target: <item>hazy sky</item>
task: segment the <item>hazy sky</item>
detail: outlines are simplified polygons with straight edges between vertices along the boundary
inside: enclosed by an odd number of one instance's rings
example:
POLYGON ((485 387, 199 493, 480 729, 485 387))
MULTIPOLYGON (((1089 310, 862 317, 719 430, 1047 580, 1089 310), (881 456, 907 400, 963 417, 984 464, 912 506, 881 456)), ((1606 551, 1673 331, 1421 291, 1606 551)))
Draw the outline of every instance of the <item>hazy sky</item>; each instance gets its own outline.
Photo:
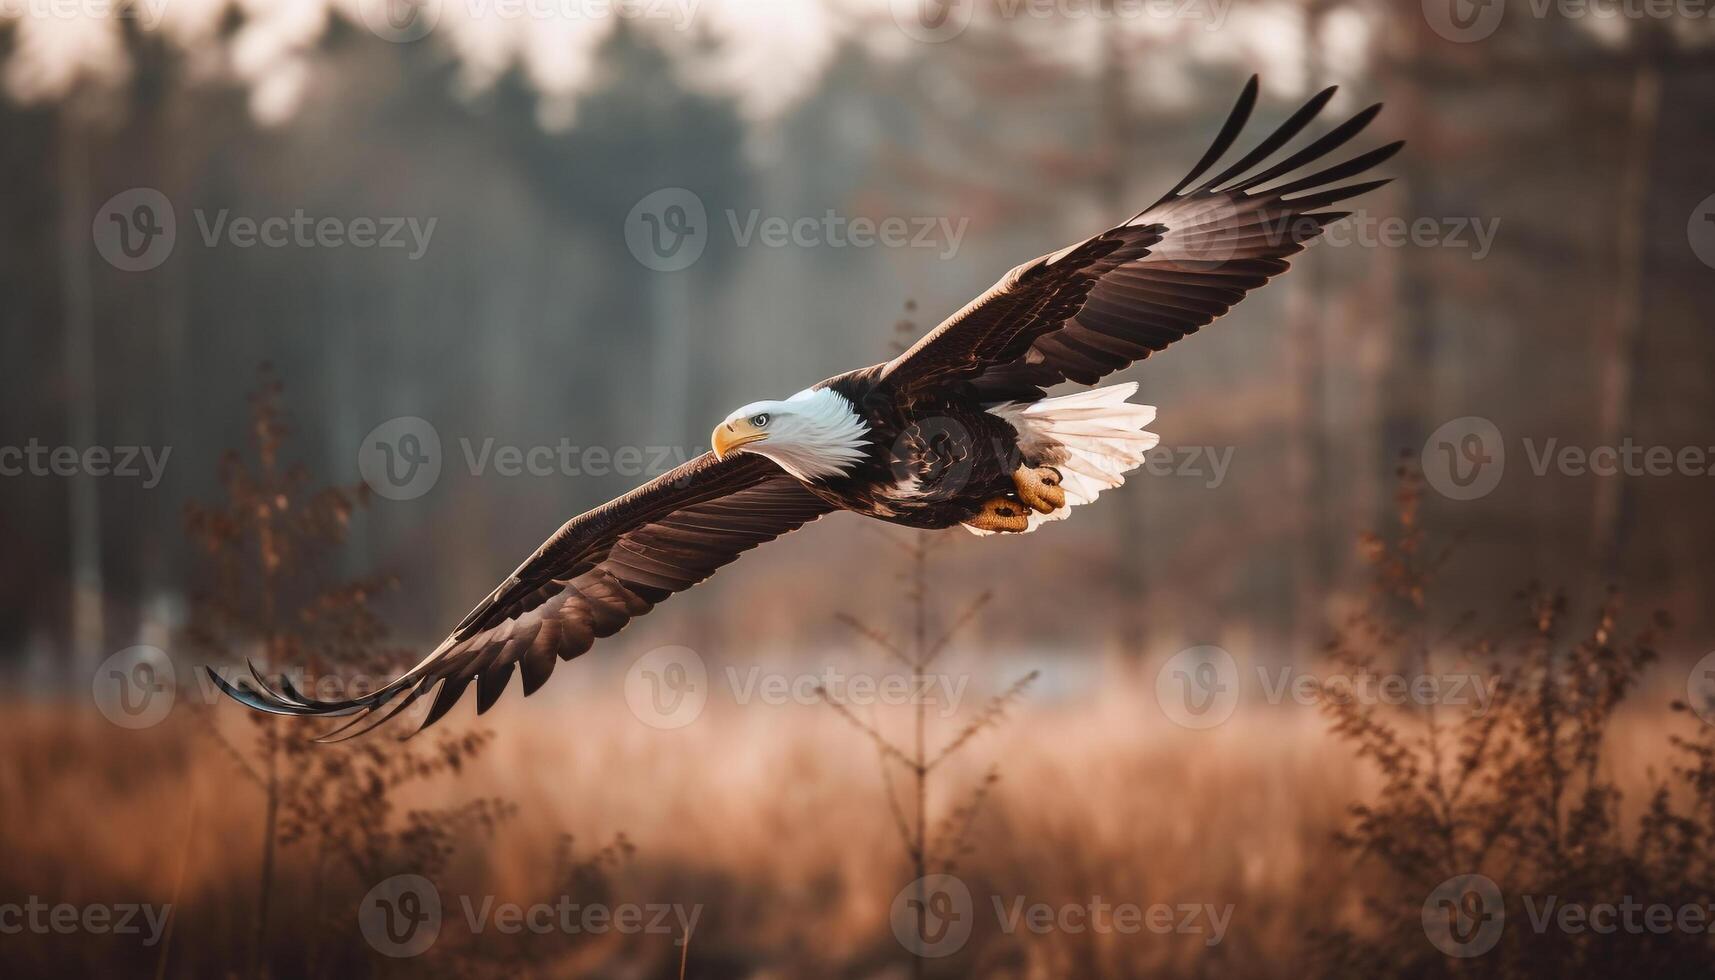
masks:
MULTIPOLYGON (((5 92, 18 101, 55 100, 80 84, 96 90, 124 85, 130 71, 119 38, 119 16, 128 17, 182 49, 195 77, 236 80, 249 87, 252 111, 264 124, 288 120, 311 93, 309 62, 336 17, 389 41, 439 45, 459 62, 464 89, 478 93, 515 65, 543 92, 542 124, 553 128, 569 124, 575 99, 591 82, 592 53, 623 19, 651 32, 676 53, 687 83, 734 93, 751 119, 766 123, 808 91, 841 42, 851 38, 882 56, 901 55, 926 42, 920 20, 930 0, 226 0, 0 0, 0 20, 14 23, 17 50, 4 69, 5 92), (230 9, 241 13, 242 25, 229 45, 214 44, 217 27, 230 9)), ((1131 0, 1120 17, 1053 17, 1090 0, 987 0, 967 9, 953 36, 977 35, 1004 23, 1039 56, 1075 67, 1096 65, 1095 50, 1106 32, 1121 31, 1143 51, 1170 41, 1184 57, 1140 59, 1136 72, 1165 103, 1186 95, 1185 67, 1193 62, 1236 63, 1261 71, 1270 87, 1285 95, 1302 89, 1302 17, 1292 0, 1131 0)), ((1364 15, 1344 10, 1328 20, 1324 41, 1342 74, 1361 71, 1370 30, 1364 15)))

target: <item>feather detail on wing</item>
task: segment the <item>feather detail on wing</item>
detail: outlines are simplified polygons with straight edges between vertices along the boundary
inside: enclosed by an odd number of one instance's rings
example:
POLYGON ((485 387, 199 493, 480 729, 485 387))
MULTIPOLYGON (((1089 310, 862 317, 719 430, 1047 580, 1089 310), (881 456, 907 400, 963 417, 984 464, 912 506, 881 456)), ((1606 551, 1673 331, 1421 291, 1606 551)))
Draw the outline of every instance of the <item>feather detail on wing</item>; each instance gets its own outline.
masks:
POLYGON ((979 396, 994 401, 1031 401, 1062 381, 1090 384, 1179 340, 1225 313, 1248 293, 1289 267, 1286 259, 1348 212, 1327 210, 1331 205, 1386 184, 1386 179, 1336 186, 1391 158, 1404 143, 1394 142, 1300 177, 1294 176, 1345 145, 1374 119, 1381 106, 1371 106, 1273 165, 1263 164, 1306 128, 1333 96, 1334 88, 1321 91, 1237 162, 1192 188, 1233 146, 1255 106, 1258 82, 1253 76, 1207 154, 1169 193, 1118 227, 1012 269, 998 283, 885 366, 882 378, 908 388, 968 382, 979 396))
POLYGON ((252 667, 253 683, 230 684, 211 669, 210 676, 228 695, 254 708, 283 715, 352 717, 321 740, 349 738, 375 728, 432 692, 435 696, 417 732, 441 719, 475 683, 479 715, 497 702, 515 672, 527 697, 545 683, 558 660, 571 660, 673 594, 690 588, 745 551, 815 520, 833 508, 769 461, 746 453, 719 460, 707 453, 625 495, 569 521, 484 600, 431 654, 398 678, 370 695, 344 700, 318 700, 304 696, 284 677, 275 688, 252 667))

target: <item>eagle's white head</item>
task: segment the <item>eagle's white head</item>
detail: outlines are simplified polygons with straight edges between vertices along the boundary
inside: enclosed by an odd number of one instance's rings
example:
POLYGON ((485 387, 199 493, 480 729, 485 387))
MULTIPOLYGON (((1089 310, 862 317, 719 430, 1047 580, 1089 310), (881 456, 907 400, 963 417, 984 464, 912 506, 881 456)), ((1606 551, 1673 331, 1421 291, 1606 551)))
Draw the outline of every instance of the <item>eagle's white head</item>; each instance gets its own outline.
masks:
POLYGON ((752 402, 732 412, 713 432, 710 443, 720 459, 736 452, 748 452, 763 455, 800 480, 823 479, 846 474, 865 454, 868 429, 846 397, 829 388, 804 389, 785 400, 752 402))

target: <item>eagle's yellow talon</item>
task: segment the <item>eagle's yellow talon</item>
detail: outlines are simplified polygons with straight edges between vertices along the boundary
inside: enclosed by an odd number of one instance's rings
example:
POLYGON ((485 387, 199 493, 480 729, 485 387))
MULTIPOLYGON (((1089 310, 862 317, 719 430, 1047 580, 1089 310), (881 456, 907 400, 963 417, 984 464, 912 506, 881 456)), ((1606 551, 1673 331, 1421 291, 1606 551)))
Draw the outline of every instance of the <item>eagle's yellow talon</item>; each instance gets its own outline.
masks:
POLYGON ((1012 475, 1018 497, 1036 511, 1047 515, 1066 506, 1066 495, 1060 484, 1063 477, 1058 470, 1050 466, 1036 467, 1020 466, 1012 475))
POLYGON ((1002 496, 985 501, 980 511, 974 516, 963 522, 968 526, 984 531, 1010 533, 1024 532, 1029 529, 1028 509, 1018 501, 1002 496))

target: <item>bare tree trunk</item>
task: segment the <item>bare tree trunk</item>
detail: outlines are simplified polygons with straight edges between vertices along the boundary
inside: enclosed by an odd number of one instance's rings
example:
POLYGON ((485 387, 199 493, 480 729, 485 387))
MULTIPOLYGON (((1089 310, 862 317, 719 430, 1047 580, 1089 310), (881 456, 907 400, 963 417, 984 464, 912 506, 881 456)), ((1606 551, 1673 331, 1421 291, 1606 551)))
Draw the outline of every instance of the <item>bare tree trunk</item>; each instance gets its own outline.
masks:
MULTIPOLYGON (((92 207, 90 202, 89 127, 73 103, 60 108, 61 201, 60 260, 65 347, 64 359, 68 444, 83 450, 97 439, 97 386, 94 363, 95 347, 90 269, 92 207)), ((71 621, 72 656, 67 660, 80 682, 93 672, 105 646, 104 593, 102 573, 99 483, 86 473, 68 482, 70 533, 71 621)))
MULTIPOLYGON (((171 908, 179 908, 193 843, 196 839, 196 827, 199 809, 199 802, 193 795, 190 808, 173 891, 171 908)), ((157 954, 155 980, 165 980, 171 953, 174 921, 176 917, 168 915, 157 954)))
MULTIPOLYGON (((1627 149, 1615 216, 1617 279, 1611 320, 1597 338, 1598 398, 1597 445, 1616 446, 1631 427, 1637 362, 1642 339, 1644 239, 1649 177, 1660 107, 1661 77, 1653 59, 1652 33, 1644 34, 1632 83, 1625 145, 1627 149)), ((1619 573, 1623 554, 1627 493, 1625 479, 1611 478, 1594 480, 1592 543, 1593 573, 1609 581, 1619 573)), ((1589 584, 1601 588, 1607 583, 1599 580, 1589 584)))
POLYGON ((651 326, 650 358, 654 369, 650 390, 654 399, 655 417, 650 420, 655 438, 671 441, 679 438, 688 422, 689 390, 692 381, 691 358, 689 269, 673 272, 653 273, 648 295, 651 326))
MULTIPOLYGON (((1293 376, 1297 397, 1295 448, 1287 464, 1301 521, 1293 561, 1294 598, 1289 629, 1293 651, 1313 649, 1321 622, 1321 608, 1331 580, 1329 470, 1331 463, 1325 427, 1325 379, 1327 263, 1329 255, 1315 256, 1295 279, 1290 301, 1289 327, 1293 376)), ((1326 13, 1326 3, 1316 0, 1305 9, 1305 76, 1308 89, 1318 89, 1325 81, 1320 36, 1326 13)))
MULTIPOLYGON (((1128 142, 1132 129, 1128 102, 1129 80, 1122 31, 1105 32, 1102 49, 1102 68, 1096 83, 1100 97, 1101 125, 1104 165, 1100 171, 1099 193, 1104 211, 1117 221, 1136 210, 1127 201, 1128 142)), ((1152 549, 1143 546, 1150 530, 1150 492, 1130 494, 1116 502, 1119 531, 1114 578, 1118 589, 1117 638, 1123 656, 1141 656, 1144 651, 1149 585, 1148 561, 1152 549)))
MULTIPOLYGON (((920 908, 926 907, 927 898, 925 878, 928 873, 926 821, 928 782, 928 763, 926 747, 926 699, 914 696, 915 740, 914 744, 915 838, 912 847, 917 900, 920 908)), ((912 691, 923 691, 923 674, 929 654, 927 627, 927 593, 928 587, 927 564, 928 546, 923 536, 931 532, 913 532, 911 594, 913 616, 912 691)), ((913 980, 921 980, 924 965, 922 956, 912 956, 913 980)))
POLYGON ((251 975, 258 979, 267 976, 266 953, 274 873, 279 801, 278 760, 279 736, 277 718, 270 716, 265 722, 264 746, 267 758, 263 853, 258 896, 258 904, 251 975))
MULTIPOLYGON (((251 975, 259 979, 267 975, 267 944, 277 844, 280 794, 279 761, 281 738, 278 716, 270 715, 263 722, 263 743, 266 759, 264 837, 251 975)), ((275 561, 274 518, 271 512, 264 518, 259 530, 261 538, 258 544, 262 576, 262 621, 267 673, 272 674, 280 665, 279 635, 277 628, 277 595, 278 581, 275 561)), ((276 460, 269 436, 263 435, 259 465, 265 485, 271 488, 278 486, 276 460)))
POLYGON ((313 917, 311 922, 306 959, 305 976, 313 978, 319 975, 321 955, 326 917, 322 914, 327 873, 327 837, 325 832, 317 833, 311 890, 311 906, 313 917))
MULTIPOLYGON (((1416 452, 1432 427, 1424 424, 1434 405, 1428 366, 1437 362, 1437 297, 1421 261, 1404 261, 1398 264, 1396 308, 1401 312, 1391 331, 1384 357, 1380 435, 1385 461, 1402 451, 1416 452)), ((1419 152, 1400 155, 1394 163, 1402 177, 1405 215, 1436 214, 1434 202, 1427 192, 1436 141, 1419 82, 1423 72, 1425 37, 1431 30, 1419 11, 1401 6, 1395 8, 1400 47, 1397 58, 1385 62, 1396 85, 1390 96, 1390 112, 1397 105, 1397 117, 1403 132, 1426 135, 1413 142, 1419 152)), ((1391 515, 1384 512, 1373 516, 1375 524, 1385 524, 1391 515)), ((1385 511, 1392 507, 1385 494, 1379 498, 1385 511)))

